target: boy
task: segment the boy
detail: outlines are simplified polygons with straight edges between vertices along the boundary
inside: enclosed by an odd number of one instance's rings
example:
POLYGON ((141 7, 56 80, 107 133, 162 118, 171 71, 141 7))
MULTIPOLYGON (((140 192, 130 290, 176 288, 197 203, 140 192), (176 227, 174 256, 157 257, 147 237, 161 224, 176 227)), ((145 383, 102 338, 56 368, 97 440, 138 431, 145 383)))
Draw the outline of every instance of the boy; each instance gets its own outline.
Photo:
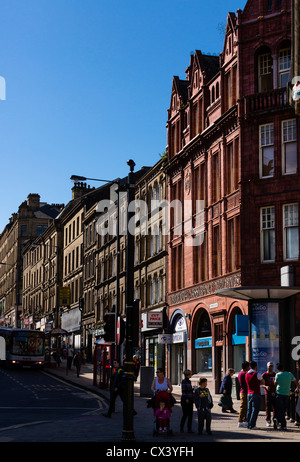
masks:
POLYGON ((198 415, 198 434, 202 434, 204 426, 204 420, 206 420, 206 432, 210 435, 212 434, 211 429, 211 410, 213 406, 213 401, 211 395, 207 386, 207 378, 200 378, 199 382, 199 386, 195 392, 195 404, 197 409, 198 415))

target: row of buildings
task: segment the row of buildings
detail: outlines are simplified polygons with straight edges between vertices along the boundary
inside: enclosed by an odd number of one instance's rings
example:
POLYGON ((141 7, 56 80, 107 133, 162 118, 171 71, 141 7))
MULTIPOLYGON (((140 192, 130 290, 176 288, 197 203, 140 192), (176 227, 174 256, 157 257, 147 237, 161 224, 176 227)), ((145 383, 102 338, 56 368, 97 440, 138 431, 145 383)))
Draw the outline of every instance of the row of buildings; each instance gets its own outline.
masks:
MULTIPOLYGON (((190 57, 185 79, 173 78, 167 125, 167 148, 164 157, 152 167, 145 167, 136 173, 135 198, 138 204, 147 204, 147 214, 142 214, 142 205, 137 205, 135 223, 134 284, 135 297, 140 300, 142 365, 165 366, 173 383, 181 383, 183 369, 189 368, 195 373, 205 373, 217 391, 227 367, 239 369, 244 358, 255 358, 262 370, 268 360, 283 361, 288 368, 294 368, 293 340, 299 331, 300 301, 298 294, 300 282, 299 241, 300 160, 298 139, 300 130, 298 105, 290 99, 289 87, 299 69, 298 42, 294 24, 299 24, 298 0, 248 0, 243 11, 228 14, 223 49, 219 56, 206 55, 197 49, 190 57), (156 200, 170 203, 167 226, 162 206, 151 215, 156 200), (149 216, 155 217, 150 226, 149 216)), ((126 237, 100 231, 108 228, 107 214, 98 208, 100 202, 111 197, 113 183, 89 190, 85 183, 74 183, 72 200, 65 207, 39 204, 39 195, 30 194, 0 236, 0 287, 0 322, 45 329, 48 324, 60 325, 72 335, 75 346, 85 346, 91 356, 94 342, 103 335, 103 313, 114 306, 125 316, 126 237), (69 298, 67 303, 61 303, 64 296, 69 298)), ((119 190, 126 184, 126 179, 117 179, 119 190)), ((114 224, 117 212, 116 208, 111 218, 114 224)), ((119 200, 119 216, 124 205, 119 200)))

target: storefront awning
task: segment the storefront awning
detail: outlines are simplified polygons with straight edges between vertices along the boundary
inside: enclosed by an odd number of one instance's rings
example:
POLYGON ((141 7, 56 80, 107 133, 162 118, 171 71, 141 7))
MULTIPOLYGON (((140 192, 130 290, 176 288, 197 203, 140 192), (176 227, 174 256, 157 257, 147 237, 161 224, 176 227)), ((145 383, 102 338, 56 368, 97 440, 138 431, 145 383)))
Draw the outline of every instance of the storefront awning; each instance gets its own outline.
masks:
POLYGON ((215 293, 216 295, 231 298, 248 301, 254 300, 279 299, 285 299, 294 295, 300 293, 300 287, 268 286, 266 287, 237 287, 218 290, 215 293))

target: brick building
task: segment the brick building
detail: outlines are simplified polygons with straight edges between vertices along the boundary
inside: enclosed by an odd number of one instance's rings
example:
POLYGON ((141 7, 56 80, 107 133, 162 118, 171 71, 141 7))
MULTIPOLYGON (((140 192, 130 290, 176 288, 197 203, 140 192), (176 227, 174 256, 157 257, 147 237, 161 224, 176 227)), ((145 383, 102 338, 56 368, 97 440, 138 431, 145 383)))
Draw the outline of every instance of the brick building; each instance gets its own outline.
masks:
POLYGON ((299 285, 299 237, 298 218, 299 196, 299 147, 296 140, 299 135, 299 119, 289 102, 286 85, 291 79, 291 1, 249 0, 243 10, 228 14, 223 50, 218 57, 195 51, 186 70, 186 81, 174 76, 168 115, 168 164, 166 169, 169 201, 178 200, 170 216, 168 275, 169 330, 173 335, 173 342, 169 348, 169 368, 172 381, 179 384, 185 367, 208 376, 217 392, 222 377, 229 366, 239 370, 245 358, 262 359, 261 368, 266 357, 276 360, 283 359, 290 366, 290 341, 296 330, 291 330, 297 310, 296 288, 282 286, 281 270, 288 265, 289 286, 299 285), (249 334, 240 335, 238 322, 247 319, 249 334))
MULTIPOLYGON (((0 321, 1 325, 11 325, 15 327, 21 327, 25 322, 23 314, 23 252, 24 248, 28 242, 37 238, 47 229, 59 213, 64 204, 49 204, 40 201, 40 194, 29 194, 27 198, 18 208, 18 212, 13 214, 9 222, 5 227, 0 236, 0 260, 1 264, 0 271, 0 321)), ((39 266, 33 277, 37 287, 41 281, 40 275, 41 271, 39 266)), ((38 293, 34 298, 33 302, 36 306, 40 307, 40 299, 38 293)), ((40 257, 35 254, 36 259, 40 257)))

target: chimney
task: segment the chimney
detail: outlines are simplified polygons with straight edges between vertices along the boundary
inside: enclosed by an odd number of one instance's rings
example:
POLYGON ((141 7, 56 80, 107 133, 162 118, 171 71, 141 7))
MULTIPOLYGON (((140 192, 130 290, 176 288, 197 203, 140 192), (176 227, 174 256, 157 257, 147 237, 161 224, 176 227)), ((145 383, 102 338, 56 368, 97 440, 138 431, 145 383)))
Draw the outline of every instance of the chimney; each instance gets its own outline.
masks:
POLYGON ((38 194, 32 193, 28 195, 27 200, 27 206, 30 208, 34 210, 40 207, 40 195, 38 194))
POLYGON ((76 182, 78 183, 74 183, 74 185, 72 189, 72 200, 76 199, 83 196, 84 195, 90 190, 90 186, 85 183, 81 182, 76 182))

